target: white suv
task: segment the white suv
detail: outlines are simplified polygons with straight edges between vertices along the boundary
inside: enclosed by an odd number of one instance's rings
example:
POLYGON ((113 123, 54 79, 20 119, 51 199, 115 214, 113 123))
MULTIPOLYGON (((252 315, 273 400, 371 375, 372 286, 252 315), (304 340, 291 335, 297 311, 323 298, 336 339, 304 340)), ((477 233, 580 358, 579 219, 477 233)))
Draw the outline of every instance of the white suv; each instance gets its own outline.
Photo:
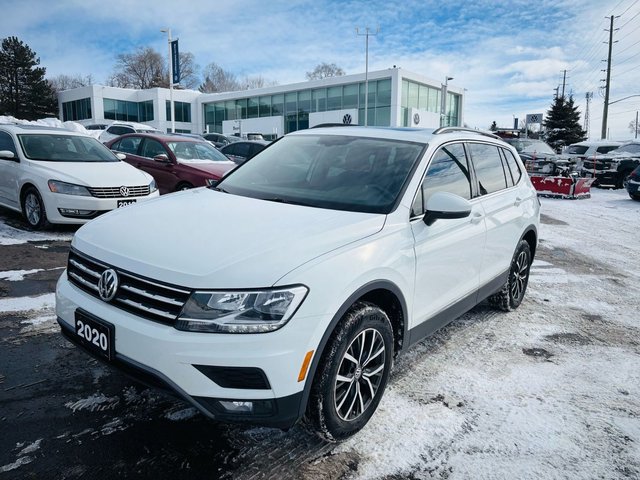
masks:
POLYGON ((395 356, 485 299, 504 311, 517 307, 523 299, 538 239, 539 201, 515 150, 492 135, 452 128, 433 130, 349 127, 332 127, 302 130, 279 139, 213 187, 180 192, 130 211, 112 212, 79 229, 73 239, 67 270, 58 281, 56 311, 64 335, 88 352, 137 376, 169 387, 211 418, 288 428, 303 416, 324 439, 339 440, 361 429, 375 411, 385 388, 395 356))
POLYGON ((156 129, 147 125, 138 123, 130 122, 125 123, 121 122, 114 122, 101 132, 98 138, 101 142, 105 143, 124 134, 137 133, 164 133, 156 129))
POLYGON ((69 224, 82 224, 101 214, 114 209, 159 196, 155 182, 151 176, 124 162, 95 138, 61 129, 48 127, 24 125, 0 125, 0 205, 22 212, 29 226, 34 229, 44 228, 48 223, 69 224))

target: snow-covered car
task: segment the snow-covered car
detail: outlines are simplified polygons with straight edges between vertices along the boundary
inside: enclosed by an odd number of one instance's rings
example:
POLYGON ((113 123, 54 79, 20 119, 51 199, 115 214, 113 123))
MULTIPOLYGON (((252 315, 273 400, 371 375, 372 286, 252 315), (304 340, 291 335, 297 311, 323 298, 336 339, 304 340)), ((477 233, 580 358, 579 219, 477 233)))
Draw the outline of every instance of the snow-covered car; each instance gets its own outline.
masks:
POLYGON ((623 188, 627 178, 631 173, 640 163, 640 141, 636 140, 626 143, 616 149, 611 151, 607 154, 599 156, 595 160, 588 158, 584 160, 580 172, 581 176, 591 178, 596 178, 595 185, 602 187, 619 188, 623 188))
POLYGON ((0 205, 22 212, 29 226, 34 229, 44 228, 48 223, 67 224, 82 224, 105 212, 159 196, 153 177, 127 164, 94 138, 62 129, 25 125, 0 125, 0 205))
POLYGON ((121 135, 133 133, 153 133, 158 134, 163 132, 144 124, 129 122, 114 122, 99 134, 98 138, 101 142, 105 143, 121 135))
POLYGON ((608 140, 601 140, 597 141, 584 141, 569 145, 563 151, 561 156, 577 160, 582 160, 586 158, 594 158, 612 151, 623 145, 623 142, 612 141, 608 140))
POLYGON ((73 238, 67 268, 56 286, 56 314, 64 336, 88 352, 135 375, 168 387, 213 419, 288 428, 304 416, 322 438, 338 441, 360 430, 374 413, 387 385, 394 357, 485 299, 501 311, 517 308, 523 300, 538 239, 539 201, 516 151, 493 135, 450 127, 435 130, 353 127, 303 129, 285 136, 224 177, 216 186, 174 193, 144 205, 103 216, 80 228, 73 238))

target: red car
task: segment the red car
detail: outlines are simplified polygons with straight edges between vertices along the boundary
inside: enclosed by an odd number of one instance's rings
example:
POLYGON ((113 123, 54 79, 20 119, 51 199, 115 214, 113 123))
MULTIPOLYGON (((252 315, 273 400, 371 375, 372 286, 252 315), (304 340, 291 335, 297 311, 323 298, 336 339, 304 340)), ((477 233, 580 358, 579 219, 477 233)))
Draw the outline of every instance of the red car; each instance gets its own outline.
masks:
POLYGON ((237 166, 207 141, 191 137, 169 134, 153 134, 135 133, 120 136, 106 143, 107 147, 116 152, 126 154, 126 162, 148 173, 153 176, 161 194, 202 186, 209 186, 214 184, 228 172, 237 166))

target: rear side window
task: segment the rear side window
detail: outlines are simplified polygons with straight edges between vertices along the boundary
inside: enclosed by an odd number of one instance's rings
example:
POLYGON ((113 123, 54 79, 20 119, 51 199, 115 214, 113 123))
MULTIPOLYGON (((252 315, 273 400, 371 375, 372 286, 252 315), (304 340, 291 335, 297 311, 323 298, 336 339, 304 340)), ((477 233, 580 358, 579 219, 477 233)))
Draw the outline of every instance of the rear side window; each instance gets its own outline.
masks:
POLYGON ((566 154, 576 154, 580 155, 584 154, 588 150, 588 146, 580 145, 572 145, 567 148, 566 154))
POLYGON ((462 144, 450 144, 439 149, 434 155, 430 163, 425 177, 412 206, 412 216, 422 215, 425 211, 425 206, 430 196, 437 192, 446 192, 453 193, 467 199, 471 199, 471 185, 468 164, 464 148, 462 144))
POLYGON ((163 146, 158 141, 151 139, 146 139, 143 145, 141 155, 145 157, 152 158, 158 155, 167 153, 163 146))
POLYGON ((596 151, 598 153, 607 153, 618 148, 618 146, 600 146, 602 147, 598 147, 596 151))
POLYGON ((472 159, 478 182, 480 195, 490 194, 506 188, 507 186, 504 170, 497 146, 488 144, 470 143, 469 145, 472 159))
POLYGON ((508 178, 510 172, 510 174, 514 185, 520 181, 522 175, 522 171, 517 161, 512 152, 506 149, 502 149, 503 154, 507 164, 507 171, 506 173, 508 178))

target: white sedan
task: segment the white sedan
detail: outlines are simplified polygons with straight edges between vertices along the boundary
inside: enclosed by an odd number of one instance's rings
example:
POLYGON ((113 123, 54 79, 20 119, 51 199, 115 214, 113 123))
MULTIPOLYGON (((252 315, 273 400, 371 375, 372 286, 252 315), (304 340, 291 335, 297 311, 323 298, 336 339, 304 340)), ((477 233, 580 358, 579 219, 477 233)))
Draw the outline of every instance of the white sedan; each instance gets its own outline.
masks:
POLYGON ((88 136, 55 128, 21 125, 0 125, 0 205, 23 213, 28 225, 34 229, 41 229, 49 223, 66 224, 82 224, 108 211, 159 196, 155 182, 151 176, 126 163, 95 139, 88 136))

